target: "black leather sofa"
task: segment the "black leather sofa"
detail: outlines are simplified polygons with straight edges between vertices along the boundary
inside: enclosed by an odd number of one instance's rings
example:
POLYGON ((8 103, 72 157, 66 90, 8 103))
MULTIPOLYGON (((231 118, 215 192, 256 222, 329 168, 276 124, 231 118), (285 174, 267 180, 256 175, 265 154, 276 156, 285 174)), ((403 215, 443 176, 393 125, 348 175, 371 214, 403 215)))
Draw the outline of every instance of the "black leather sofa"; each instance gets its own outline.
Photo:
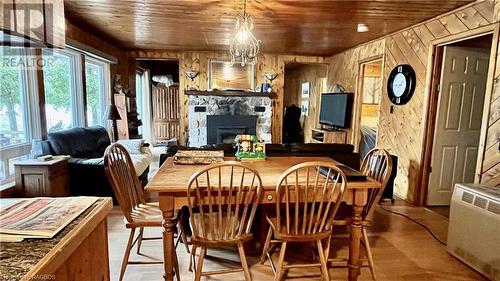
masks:
MULTIPOLYGON (((111 143, 106 129, 102 127, 91 127, 87 128, 76 128, 48 133, 48 140, 43 142, 42 146, 44 154, 61 155, 70 155, 69 164, 70 195, 75 196, 99 196, 112 197, 116 204, 116 200, 109 183, 104 168, 103 157, 106 149, 111 143)), ((149 171, 149 167, 139 176, 139 180, 147 182, 147 176, 149 171)))
MULTIPOLYGON (((324 156, 329 157, 354 169, 358 170, 360 165, 360 154, 353 152, 355 146, 348 144, 333 144, 311 143, 300 143, 295 144, 266 144, 266 156, 324 156)), ((209 145, 198 148, 179 146, 167 146, 166 153, 160 155, 160 167, 166 159, 174 155, 179 150, 191 150, 195 149, 218 150, 224 150, 225 156, 234 156, 236 149, 230 144, 223 144, 219 145, 209 145)))

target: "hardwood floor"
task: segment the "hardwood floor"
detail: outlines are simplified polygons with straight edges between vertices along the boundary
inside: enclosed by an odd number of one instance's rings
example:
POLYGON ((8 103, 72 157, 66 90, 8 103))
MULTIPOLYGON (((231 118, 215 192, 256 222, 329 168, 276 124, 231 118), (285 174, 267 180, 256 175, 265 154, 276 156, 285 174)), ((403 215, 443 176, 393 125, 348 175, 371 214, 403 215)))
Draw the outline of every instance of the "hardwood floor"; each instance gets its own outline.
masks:
MULTIPOLYGON (((473 280, 488 280, 481 275, 448 254, 445 247, 431 236, 424 228, 404 217, 386 211, 378 206, 374 219, 377 225, 368 231, 374 257, 377 275, 377 280, 405 281, 416 280, 434 281, 441 280, 454 280, 458 281, 473 280)), ((108 217, 109 231, 110 270, 112 280, 117 280, 125 246, 130 231, 124 228, 123 219, 119 208, 115 207, 108 217)), ((405 214, 418 222, 425 224, 440 240, 446 241, 448 219, 423 207, 411 207, 397 201, 394 206, 388 205, 382 206, 387 210, 405 214)), ((141 280, 148 281, 162 280, 162 265, 129 265, 126 271, 124 280, 137 281, 141 280)), ((226 266, 239 265, 239 260, 236 248, 232 249, 210 250, 209 255, 204 265, 204 270, 218 269, 222 265, 226 266), (235 262, 223 262, 213 257, 218 256, 230 259, 235 262)), ((248 258, 253 280, 270 280, 274 277, 268 264, 262 265, 258 264, 259 253, 248 251, 248 258)), ((130 259, 144 259, 149 256, 162 259, 162 246, 160 240, 144 241, 141 252, 148 256, 137 256, 134 248, 130 259)), ((320 280, 320 270, 314 269, 291 270, 286 276, 288 280, 320 280)), ((177 250, 180 263, 181 280, 193 280, 193 275, 188 270, 189 256, 181 244, 177 250)), ((297 245, 287 252, 287 258, 293 259, 310 258, 310 251, 307 245, 297 245)), ((334 239, 332 249, 333 254, 340 256, 347 256, 347 245, 344 239, 334 239)), ((201 280, 244 280, 243 272, 205 277, 201 280)), ((347 268, 334 268, 329 270, 332 280, 347 280, 347 268)), ((363 268, 359 280, 372 280, 368 268, 363 268)), ((145 236, 160 236, 161 228, 146 231, 145 236)))

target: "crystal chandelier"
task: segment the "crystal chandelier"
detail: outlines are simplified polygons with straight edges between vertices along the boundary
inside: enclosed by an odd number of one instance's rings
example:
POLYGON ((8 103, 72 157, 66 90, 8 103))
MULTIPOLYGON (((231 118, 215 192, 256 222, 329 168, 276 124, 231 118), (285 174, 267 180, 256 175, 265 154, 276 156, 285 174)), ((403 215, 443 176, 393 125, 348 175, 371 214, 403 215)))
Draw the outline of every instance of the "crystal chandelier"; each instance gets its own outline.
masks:
POLYGON ((235 35, 231 43, 230 48, 231 59, 233 63, 240 62, 242 67, 246 64, 255 64, 257 55, 259 54, 259 48, 260 40, 257 40, 252 33, 253 28, 253 24, 254 18, 246 13, 247 2, 248 1, 244 0, 244 11, 243 15, 238 14, 236 21, 235 35))

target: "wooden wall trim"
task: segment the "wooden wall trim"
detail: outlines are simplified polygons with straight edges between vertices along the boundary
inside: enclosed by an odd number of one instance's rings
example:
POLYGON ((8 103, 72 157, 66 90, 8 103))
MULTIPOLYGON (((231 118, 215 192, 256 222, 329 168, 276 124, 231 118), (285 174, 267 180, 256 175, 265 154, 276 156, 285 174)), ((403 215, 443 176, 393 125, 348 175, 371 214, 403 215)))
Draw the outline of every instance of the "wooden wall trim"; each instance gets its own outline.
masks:
MULTIPOLYGON (((355 94, 353 103, 352 132, 352 143, 355 147, 355 151, 359 151, 359 142, 361 138, 361 130, 360 132, 361 122, 362 108, 363 98, 361 94, 355 94)), ((381 68, 381 72, 380 77, 382 82, 384 79, 384 55, 377 55, 375 56, 371 56, 365 59, 358 60, 358 73, 361 75, 358 75, 358 80, 355 93, 363 93, 363 81, 365 76, 364 73, 364 66, 369 63, 380 60, 382 61, 381 68)), ((381 85, 381 92, 384 93, 383 85, 381 85)))
MULTIPOLYGON (((47 121, 45 106, 46 101, 45 100, 45 92, 44 77, 43 68, 37 65, 36 76, 37 80, 38 100, 38 107, 40 116, 39 121, 40 119, 40 132, 42 140, 46 140, 48 136, 47 121)), ((36 48, 35 53, 37 61, 42 61, 42 50, 36 48)))
POLYGON ((492 101, 494 89, 495 78, 498 73, 499 69, 497 69, 498 51, 499 40, 500 24, 496 23, 494 27, 492 44, 490 56, 490 63, 488 73, 488 77, 487 81, 483 112, 483 116, 480 134, 480 141, 478 149, 478 156, 477 161, 475 178, 475 182, 481 182, 482 178, 483 166, 485 158, 487 136, 489 129, 489 120, 492 112, 490 112, 491 108, 492 101))
POLYGON ((438 87, 441 74, 442 46, 458 42, 493 33, 494 37, 492 43, 489 67, 489 73, 487 83, 484 103, 483 118, 475 176, 475 182, 479 183, 482 169, 482 164, 484 157, 486 135, 487 131, 490 103, 493 90, 493 80, 497 58, 498 38, 499 24, 491 24, 483 27, 438 39, 431 41, 431 45, 429 49, 429 56, 427 69, 432 69, 427 72, 425 95, 426 100, 424 108, 426 108, 423 131, 422 130, 423 140, 422 153, 418 188, 414 192, 414 203, 417 205, 425 205, 427 197, 429 179, 432 154, 432 147, 434 142, 435 120, 437 112, 438 100, 438 87))
POLYGON ((440 80, 441 68, 442 64, 441 63, 444 49, 434 46, 429 47, 428 61, 427 65, 433 70, 427 72, 426 85, 430 85, 425 90, 425 101, 424 106, 427 110, 424 116, 424 122, 425 126, 423 128, 422 156, 420 161, 421 165, 418 183, 418 187, 414 193, 414 205, 424 205, 426 200, 430 173, 430 167, 432 159, 432 151, 434 139, 434 130, 435 132, 434 122, 437 113, 438 97, 439 97, 438 88, 440 80))

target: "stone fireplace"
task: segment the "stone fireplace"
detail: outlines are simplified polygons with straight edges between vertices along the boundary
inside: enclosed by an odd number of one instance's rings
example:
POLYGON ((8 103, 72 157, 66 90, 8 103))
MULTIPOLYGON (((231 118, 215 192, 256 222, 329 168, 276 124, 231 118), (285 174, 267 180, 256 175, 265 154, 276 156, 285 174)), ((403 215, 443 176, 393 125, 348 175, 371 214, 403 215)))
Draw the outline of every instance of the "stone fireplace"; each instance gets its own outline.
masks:
POLYGON ((191 95, 189 98, 189 109, 188 113, 189 123, 189 146, 196 147, 209 144, 232 143, 236 135, 241 134, 253 134, 257 135, 258 139, 268 143, 271 142, 272 102, 270 97, 263 97, 253 96, 249 97, 201 96, 191 95))

